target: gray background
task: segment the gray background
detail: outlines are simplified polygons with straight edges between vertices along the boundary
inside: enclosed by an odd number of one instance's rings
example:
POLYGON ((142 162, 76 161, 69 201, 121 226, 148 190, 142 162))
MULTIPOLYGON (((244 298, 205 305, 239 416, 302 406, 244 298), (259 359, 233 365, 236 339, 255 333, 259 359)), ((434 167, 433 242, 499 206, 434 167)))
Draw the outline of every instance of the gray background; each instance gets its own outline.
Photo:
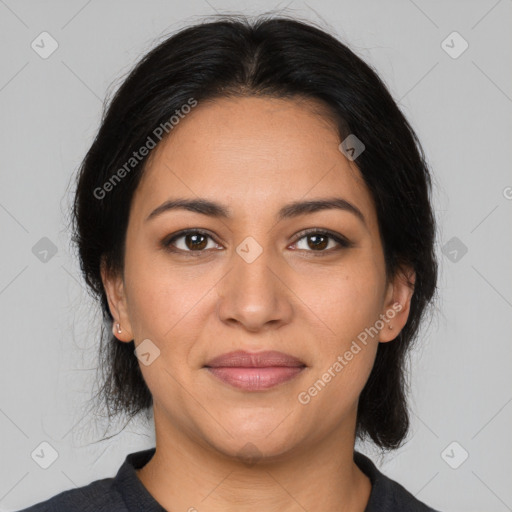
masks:
MULTIPOLYGON (((424 328, 412 361, 412 430, 408 444, 396 452, 381 459, 369 445, 360 447, 388 474, 422 500, 444 511, 512 511, 512 444, 510 433, 512 415, 511 334, 512 330, 511 242, 512 176, 510 170, 512 138, 511 0, 453 1, 294 1, 287 4, 286 13, 318 22, 341 38, 360 56, 375 67, 419 135, 436 178, 434 197, 439 226, 440 290, 434 321, 424 328), (454 59, 463 46, 458 36, 445 39, 456 30, 470 46, 454 59)), ((97 443, 103 432, 86 408, 93 382, 99 324, 98 312, 84 290, 66 226, 72 190, 71 179, 98 129, 103 99, 114 90, 134 62, 167 34, 217 11, 255 14, 286 5, 269 1, 249 2, 219 0, 161 1, 28 1, 0 0, 0 98, 1 154, 0 221, 2 240, 0 279, 0 312, 3 356, 0 363, 0 425, 1 431, 0 510, 15 510, 93 480, 113 476, 128 453, 154 446, 153 429, 133 421, 116 439, 97 443), (47 441, 59 456, 48 469, 42 469, 30 455, 47 441), (51 43, 38 35, 47 30, 60 46, 45 60, 31 48, 32 40, 49 50, 51 43), (56 255, 41 250, 49 246, 46 236, 56 248, 56 255)))

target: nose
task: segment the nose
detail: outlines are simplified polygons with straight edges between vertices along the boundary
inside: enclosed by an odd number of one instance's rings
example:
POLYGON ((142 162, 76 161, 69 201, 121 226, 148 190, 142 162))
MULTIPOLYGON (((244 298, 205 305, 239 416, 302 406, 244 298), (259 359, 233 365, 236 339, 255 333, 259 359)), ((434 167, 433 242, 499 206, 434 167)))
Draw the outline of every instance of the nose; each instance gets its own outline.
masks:
POLYGON ((248 331, 255 332, 276 328, 290 322, 293 315, 292 291, 286 284, 286 263, 273 256, 270 251, 264 249, 262 253, 253 261, 246 259, 236 252, 233 253, 231 269, 217 287, 218 296, 217 313, 222 322, 241 325, 248 331))

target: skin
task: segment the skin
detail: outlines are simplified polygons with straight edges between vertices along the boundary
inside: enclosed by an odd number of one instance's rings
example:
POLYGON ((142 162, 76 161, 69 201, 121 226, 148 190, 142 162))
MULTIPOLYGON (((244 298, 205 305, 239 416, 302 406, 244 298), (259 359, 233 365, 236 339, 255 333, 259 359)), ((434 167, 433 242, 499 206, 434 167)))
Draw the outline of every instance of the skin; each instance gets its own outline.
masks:
POLYGON ((121 333, 113 330, 120 342, 151 340, 161 353, 149 366, 138 363, 154 400, 156 454, 136 475, 166 510, 214 511, 364 511, 371 491, 370 481, 353 462, 357 402, 374 362, 378 343, 392 342, 407 321, 412 291, 405 276, 415 280, 409 268, 387 281, 375 206, 356 166, 337 148, 341 141, 334 125, 315 102, 307 101, 247 97, 200 103, 151 154, 147 169, 135 193, 130 210, 123 275, 102 274, 112 316, 121 326, 121 333), (264 391, 245 392, 219 381, 204 368, 208 359, 238 349, 250 351, 279 350, 299 358, 308 366, 296 378, 264 391), (326 386, 305 406, 297 400, 299 393, 308 390, 350 347, 353 340, 396 303, 403 305, 401 309, 326 386), (365 223, 349 211, 327 209, 278 222, 276 212, 288 202, 333 197, 342 197, 363 212, 365 223), (204 198, 223 203, 232 210, 232 219, 220 219, 182 209, 168 211, 146 222, 148 215, 166 200, 177 197, 204 198), (347 237, 354 244, 346 249, 329 237, 319 250, 309 236, 295 236, 306 228, 323 228, 347 237), (180 254, 164 250, 161 241, 186 228, 206 229, 212 236, 195 242, 181 238, 173 243, 180 254), (264 252, 249 264, 235 249, 250 235, 264 252))

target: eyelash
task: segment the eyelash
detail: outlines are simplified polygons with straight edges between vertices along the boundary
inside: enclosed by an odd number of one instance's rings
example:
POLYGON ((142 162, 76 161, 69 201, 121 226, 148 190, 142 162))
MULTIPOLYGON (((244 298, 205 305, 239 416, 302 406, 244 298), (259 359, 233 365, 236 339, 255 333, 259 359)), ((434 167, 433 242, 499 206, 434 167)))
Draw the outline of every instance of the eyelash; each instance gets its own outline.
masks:
MULTIPOLYGON (((341 235, 335 233, 325 229, 309 228, 298 233, 293 244, 294 245, 307 236, 314 234, 328 237, 338 243, 340 247, 326 250, 306 250, 306 252, 311 253, 315 256, 322 256, 326 254, 330 254, 335 251, 352 247, 354 244, 341 235)), ((162 242, 163 248, 173 253, 178 253, 188 255, 195 257, 203 255, 208 250, 204 249, 195 251, 178 249, 172 246, 172 243, 188 234, 199 234, 210 238, 216 243, 218 243, 209 233, 201 229, 195 228, 183 230, 164 239, 162 242)))

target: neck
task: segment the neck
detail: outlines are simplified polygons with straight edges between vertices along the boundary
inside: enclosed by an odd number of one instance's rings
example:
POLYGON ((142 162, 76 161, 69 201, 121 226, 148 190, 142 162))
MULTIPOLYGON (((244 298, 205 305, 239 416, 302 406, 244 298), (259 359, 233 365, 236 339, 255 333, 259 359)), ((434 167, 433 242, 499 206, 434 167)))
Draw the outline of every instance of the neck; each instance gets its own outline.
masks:
POLYGON ((193 512, 204 510, 211 512, 294 512, 336 510, 340 512, 364 512, 371 490, 370 482, 353 461, 354 436, 350 434, 353 430, 337 431, 317 442, 294 452, 268 458, 260 455, 255 448, 251 450, 251 445, 247 445, 242 460, 224 455, 200 439, 191 438, 190 433, 174 429, 170 433, 168 424, 165 430, 159 428, 158 414, 155 407, 156 450, 152 459, 144 467, 137 471, 137 475, 152 496, 167 510, 185 510, 193 512))

